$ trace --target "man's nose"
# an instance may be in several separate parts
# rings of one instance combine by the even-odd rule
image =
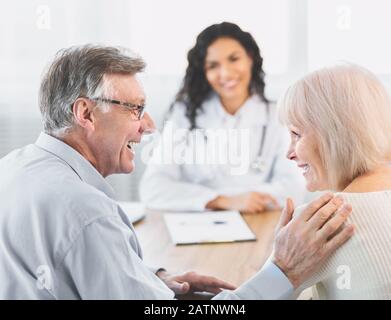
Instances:
[[[142,119],[141,120],[140,132],[143,134],[153,134],[156,129],[155,123],[149,114],[146,111]]]

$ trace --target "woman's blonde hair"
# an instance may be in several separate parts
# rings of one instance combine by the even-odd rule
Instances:
[[[391,100],[385,88],[372,72],[356,65],[346,64],[318,70],[306,76],[291,86],[278,102],[280,120],[286,125],[290,124],[311,130],[315,133],[321,159],[326,170],[330,189],[341,190],[357,177],[371,170],[376,166],[390,161],[391,151]]]

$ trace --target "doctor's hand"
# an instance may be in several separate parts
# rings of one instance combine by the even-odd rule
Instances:
[[[344,223],[348,217],[352,210],[351,205],[343,203],[343,199],[339,197],[335,197],[331,194],[326,194],[312,202],[303,210],[301,214],[292,218],[294,207],[292,200],[288,199],[286,206],[283,211],[278,225],[276,229],[276,237],[274,243],[274,250],[272,256],[272,260],[285,274],[296,289],[315,272],[330,255],[353,235],[354,230],[353,225],[345,225]]]
[[[195,272],[186,272],[182,274],[178,275],[170,275],[167,271],[161,271],[157,272],[157,276],[177,295],[180,295],[195,292],[207,292],[211,293],[216,294],[220,292],[224,289],[232,290],[236,289],[236,286],[224,281],[211,276],[201,275]]]
[[[275,198],[270,195],[266,193],[254,192],[250,192],[232,196],[220,196],[213,200],[207,204],[206,208],[210,209],[237,210],[241,212],[246,213],[254,214],[263,212],[271,209],[275,209],[279,208],[278,202]]]

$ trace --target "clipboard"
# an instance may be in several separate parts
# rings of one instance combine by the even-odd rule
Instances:
[[[256,237],[238,211],[218,211],[220,212],[176,213],[164,214],[164,220],[172,241],[176,245],[208,244],[215,243],[225,243],[249,241],[256,241]]]

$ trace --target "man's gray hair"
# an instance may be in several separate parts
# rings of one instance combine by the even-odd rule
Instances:
[[[98,96],[104,92],[108,85],[105,80],[105,75],[114,74],[118,74],[133,75],[143,71],[145,67],[145,63],[140,57],[128,54],[127,50],[123,48],[93,45],[86,45],[82,46],[72,47],[58,51],[55,58],[44,75],[41,84],[39,94],[39,104],[41,113],[43,117],[44,131],[55,136],[61,136],[65,134],[68,129],[72,128],[74,124],[74,120],[72,108],[74,102],[80,97],[94,97]]]

